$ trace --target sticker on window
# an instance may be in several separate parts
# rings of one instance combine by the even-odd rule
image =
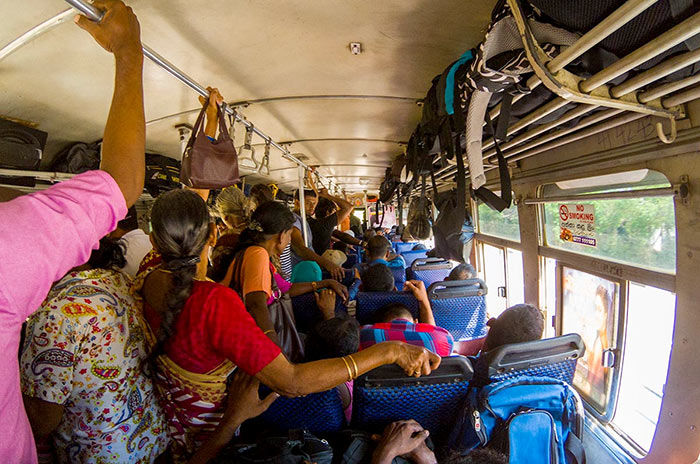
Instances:
[[[591,204],[561,204],[559,207],[560,229],[560,239],[564,241],[582,244],[589,246],[596,247],[595,228],[595,207]]]

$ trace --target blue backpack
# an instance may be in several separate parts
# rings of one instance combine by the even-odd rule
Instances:
[[[569,384],[553,378],[522,376],[470,390],[462,418],[451,438],[451,448],[464,453],[478,447],[487,447],[499,450],[507,455],[510,464],[585,464],[585,452],[581,443],[584,416],[582,403],[578,394]]]

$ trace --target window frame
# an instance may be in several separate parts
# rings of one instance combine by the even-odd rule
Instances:
[[[503,264],[504,270],[506,294],[506,308],[516,303],[509,301],[510,296],[508,291],[509,283],[509,271],[507,251],[509,248],[523,253],[522,247],[521,243],[515,242],[497,237],[486,235],[479,233],[475,233],[474,238],[476,242],[477,263],[480,271],[484,272],[485,281],[486,277],[485,271],[483,245],[488,245],[493,247],[502,249],[504,256]],[[497,289],[490,289],[490,291],[494,291]]]
[[[611,425],[616,409],[622,372],[624,365],[624,360],[626,336],[626,321],[628,302],[628,281],[620,278],[601,274],[557,259],[555,271],[556,275],[555,284],[556,313],[555,318],[555,331],[558,336],[563,335],[563,318],[564,314],[562,291],[563,269],[566,268],[581,272],[613,282],[618,284],[619,292],[616,311],[616,332],[614,352],[615,360],[609,395],[605,410],[603,414],[587,401],[584,402],[585,409],[600,422],[606,425]],[[584,400],[585,393],[579,392]]]

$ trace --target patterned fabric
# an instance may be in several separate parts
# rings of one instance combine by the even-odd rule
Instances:
[[[141,367],[146,354],[143,324],[137,305],[129,293],[130,278],[120,272],[99,269],[69,274],[56,284],[39,310],[29,318],[25,342],[21,352],[21,379],[23,393],[42,400],[63,405],[65,409],[63,417],[53,436],[60,462],[151,462],[166,449],[167,443],[164,420],[150,379],[145,376]]]
[[[235,368],[234,364],[227,360],[208,374],[197,374],[182,369],[166,355],[160,355],[157,360],[156,384],[167,422],[168,434],[172,441],[171,450],[175,462],[186,462],[194,453],[212,434],[222,419],[227,391],[227,377]]]
[[[388,323],[379,323],[361,328],[360,337],[360,349],[364,349],[375,344],[387,341],[399,341],[417,346],[421,346],[441,356],[450,356],[453,350],[454,342],[452,335],[445,329],[428,324],[420,323],[415,323],[404,320],[398,319]]]
[[[450,332],[457,341],[466,340],[485,337],[487,333],[487,328],[486,323],[488,319],[487,315],[485,295],[475,295],[474,296],[447,298],[430,298],[431,305],[436,323],[437,325],[446,329]]]

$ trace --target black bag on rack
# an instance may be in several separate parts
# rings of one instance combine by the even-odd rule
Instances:
[[[181,166],[178,160],[157,154],[146,153],[145,190],[154,198],[167,191],[180,188],[180,172]]]
[[[78,174],[92,170],[99,169],[101,158],[101,148],[102,140],[91,143],[77,142],[68,146],[56,155],[51,165],[50,170],[57,172],[61,172]]]

